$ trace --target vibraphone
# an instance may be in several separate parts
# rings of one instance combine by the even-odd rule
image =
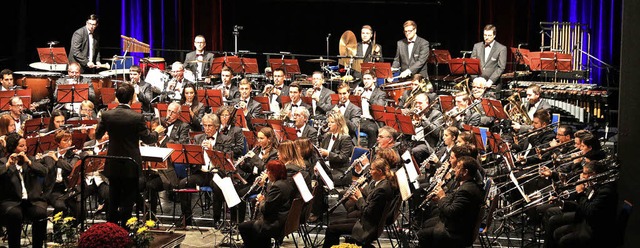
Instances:
[[[596,119],[603,119],[607,108],[608,94],[607,90],[602,88],[595,84],[555,83],[551,82],[518,81],[509,83],[515,92],[525,92],[527,87],[533,84],[537,84],[542,88],[541,97],[547,100],[551,105],[567,112],[576,118],[579,122],[590,122]]]

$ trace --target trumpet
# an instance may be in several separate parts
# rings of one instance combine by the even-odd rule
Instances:
[[[272,84],[267,84],[267,86],[266,84],[262,93],[262,95],[266,97],[270,96],[273,92],[275,88],[276,87]]]

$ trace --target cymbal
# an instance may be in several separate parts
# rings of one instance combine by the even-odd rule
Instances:
[[[329,59],[325,59],[321,57],[318,59],[307,59],[306,62],[317,63],[331,63],[335,62],[335,60]]]
[[[352,31],[348,30],[342,34],[342,35],[340,39],[339,46],[339,52],[340,56],[355,56],[357,52],[357,40],[355,35]],[[338,63],[344,66],[345,66],[350,63],[350,59],[340,59]]]

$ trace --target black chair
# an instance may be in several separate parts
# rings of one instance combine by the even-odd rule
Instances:
[[[618,247],[622,247],[624,243],[624,237],[626,230],[627,224],[633,208],[633,204],[632,204],[628,201],[626,199],[623,203],[622,209],[621,210],[617,217],[617,231],[616,244],[614,244]]]
[[[396,221],[399,217],[401,213],[400,208],[401,210],[402,199],[401,195],[397,194],[392,201],[390,211],[386,219],[385,224],[385,229],[390,243],[393,248],[402,246],[398,243],[394,243],[394,239],[399,241],[400,234],[399,236],[398,226],[396,225]]]

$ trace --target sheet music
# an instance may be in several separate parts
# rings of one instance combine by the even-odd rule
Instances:
[[[321,177],[327,186],[329,190],[333,190],[334,188],[334,184],[332,180],[328,175],[321,165],[318,161],[314,167],[315,169]]]
[[[300,172],[297,172],[293,177],[295,183],[302,197],[305,202],[309,202],[313,197],[313,196],[310,191],[305,182],[304,178]]]
[[[240,198],[238,195],[236,190],[230,177],[220,178],[220,177],[217,173],[215,174],[214,175],[213,180],[218,186],[221,190],[222,192],[228,207],[230,208],[235,206],[241,202]]]
[[[404,167],[401,168],[396,171],[396,177],[398,184],[400,193],[402,197],[403,201],[405,201],[411,197],[412,195],[410,188],[409,189],[408,178],[405,176],[407,175]]]
[[[405,166],[409,181],[411,182],[415,182],[419,175],[418,174],[415,168],[411,155],[408,150],[404,152],[402,156],[402,161],[405,161],[404,166]],[[406,161],[411,161],[408,163],[406,163]]]
[[[141,154],[142,160],[146,161],[157,162],[162,162],[166,161],[173,152],[174,150],[170,148],[159,147],[149,146],[140,146],[139,149]]]
[[[164,83],[169,77],[157,68],[150,68],[150,69],[145,78],[145,81],[158,89],[163,90],[164,88]]]

